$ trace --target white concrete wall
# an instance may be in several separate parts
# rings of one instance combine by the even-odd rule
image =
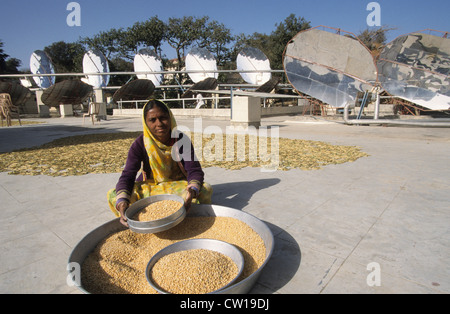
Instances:
[[[176,117],[185,118],[202,117],[206,117],[212,119],[225,120],[229,120],[231,116],[231,109],[171,109],[173,113]],[[113,116],[138,116],[142,115],[142,109],[113,109]]]
[[[226,109],[222,108],[220,109],[172,109],[173,114],[177,117],[183,117],[187,118],[198,117],[205,117],[213,119],[224,120],[231,120],[231,109]],[[259,114],[263,117],[270,116],[284,115],[297,114],[303,114],[304,110],[303,106],[293,106],[289,107],[273,107],[261,108],[261,113]],[[113,109],[113,116],[140,116],[142,113],[142,109]]]
[[[261,111],[261,115],[264,116],[274,116],[281,115],[298,114],[302,114],[304,110],[304,106],[292,106],[288,107],[272,107],[262,108]]]

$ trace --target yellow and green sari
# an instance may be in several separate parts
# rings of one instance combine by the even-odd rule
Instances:
[[[119,191],[115,189],[108,191],[107,196],[109,206],[112,212],[119,218],[120,214],[116,208],[117,199],[127,199],[130,204],[147,197],[164,194],[175,194],[185,198],[188,187],[193,186],[199,190],[198,198],[193,200],[192,204],[211,204],[212,188],[208,183],[202,183],[198,180],[187,181],[188,175],[182,163],[175,161],[172,157],[172,146],[165,145],[157,140],[151,133],[146,123],[144,113],[142,118],[143,130],[143,139],[146,152],[149,158],[151,173],[150,178],[146,177],[145,172],[141,169],[143,176],[143,181],[134,183],[133,191],[127,191],[123,190]],[[172,131],[176,128],[177,124],[175,119],[169,107],[168,109],[170,115]],[[145,113],[145,106],[143,111]]]

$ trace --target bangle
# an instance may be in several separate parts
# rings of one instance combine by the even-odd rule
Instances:
[[[121,198],[116,201],[116,205],[115,206],[117,210],[118,205],[124,202],[127,202],[125,203],[129,204],[129,200],[124,198]]]
[[[195,198],[197,198],[199,194],[199,189],[193,186],[189,187],[189,191],[190,190],[195,192]]]

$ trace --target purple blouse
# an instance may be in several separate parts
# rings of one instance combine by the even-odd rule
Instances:
[[[147,152],[145,148],[142,133],[133,143],[129,151],[125,167],[120,177],[116,186],[116,192],[118,197],[116,205],[123,201],[129,201],[135,182],[143,181],[143,177],[142,173],[137,179],[137,174],[142,168],[146,178],[152,178],[152,173]],[[181,158],[181,164],[184,168],[183,172],[187,174],[187,178],[186,179],[189,184],[194,183],[200,188],[204,181],[204,173],[200,163],[195,156],[194,149],[191,142],[191,156],[190,160],[185,160]],[[178,140],[181,140],[185,135],[181,132]],[[181,157],[183,153],[181,146],[180,153]],[[126,198],[122,196],[126,194]]]

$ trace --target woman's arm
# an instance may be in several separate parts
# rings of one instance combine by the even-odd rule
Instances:
[[[134,142],[130,148],[127,158],[125,167],[120,177],[116,186],[116,191],[117,197],[116,208],[119,203],[124,202],[129,203],[138,172],[140,171],[142,165],[142,161],[146,158],[142,151],[143,145],[143,137],[141,134]]]
[[[200,193],[200,191],[203,185],[204,179],[204,173],[201,166],[199,162],[193,158],[189,161],[181,161],[184,167],[187,174],[187,179],[188,183],[187,188],[187,192],[185,200],[185,207],[188,212],[191,207],[192,201],[194,198],[197,199]],[[192,148],[191,148],[193,153],[193,146]]]
[[[190,209],[193,198],[198,198],[199,194],[204,182],[204,173],[195,153],[192,143],[186,135],[182,134],[179,138],[184,145],[180,145],[179,151],[181,156],[183,156],[181,163],[187,178],[188,185],[187,186],[187,194],[185,199],[185,203],[186,211]],[[184,150],[187,146],[188,150]]]

